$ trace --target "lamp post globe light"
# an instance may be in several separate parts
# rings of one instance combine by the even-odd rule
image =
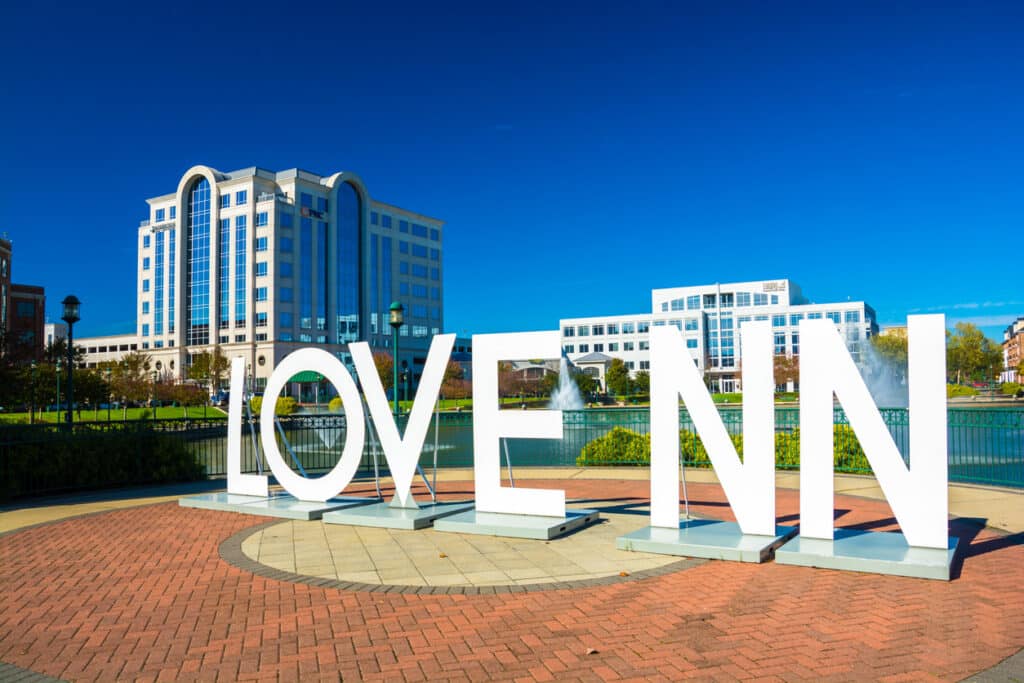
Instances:
[[[67,351],[67,389],[68,403],[65,423],[70,426],[73,420],[73,403],[74,399],[73,386],[73,323],[80,321],[80,300],[73,295],[69,295],[62,301],[63,313],[61,319],[68,324]]]
[[[389,308],[389,323],[393,330],[393,394],[394,412],[396,424],[400,413],[398,393],[399,389],[398,346],[399,329],[404,325],[404,308],[400,302],[394,301]]]
[[[58,357],[55,363],[56,393],[56,411],[57,413],[55,421],[59,424],[62,407],[60,385],[60,377],[62,369],[62,360]]]

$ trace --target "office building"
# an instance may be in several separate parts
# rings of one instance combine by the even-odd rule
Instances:
[[[45,290],[42,286],[17,284],[12,282],[13,244],[5,237],[0,239],[0,327],[4,334],[6,347],[3,352],[12,354],[17,360],[39,360],[42,356],[44,345],[45,303]]]
[[[443,221],[372,199],[362,180],[348,171],[324,176],[297,169],[275,172],[253,167],[225,173],[206,166],[194,166],[183,175],[174,192],[148,199],[149,215],[138,227],[138,281],[137,336],[139,350],[151,356],[159,373],[175,378],[187,377],[193,356],[219,346],[227,357],[243,357],[257,389],[263,386],[278,361],[296,349],[311,346],[324,349],[351,366],[348,343],[367,340],[374,348],[390,349],[392,330],[388,324],[388,307],[396,299],[405,306],[405,325],[400,329],[399,363],[412,368],[414,382],[421,373],[431,336],[443,330]]]
[[[874,309],[863,302],[816,304],[804,297],[799,287],[788,280],[766,280],[749,282],[695,286],[652,290],[652,309],[650,313],[566,319],[560,321],[563,350],[570,361],[593,367],[594,354],[604,354],[609,364],[612,358],[621,358],[632,373],[650,368],[649,331],[651,326],[671,325],[683,332],[689,352],[713,391],[729,392],[741,390],[739,332],[740,324],[751,321],[769,321],[773,330],[773,353],[782,356],[799,356],[799,322],[803,319],[828,319],[835,323],[855,361],[861,363],[866,341],[878,332]]]
[[[1007,382],[1020,382],[1024,380],[1017,371],[1024,359],[1024,316],[1018,318],[1004,330],[1002,346],[1004,361],[1004,369],[1000,377],[1000,381]]]

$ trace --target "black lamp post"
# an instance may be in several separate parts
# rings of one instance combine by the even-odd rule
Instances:
[[[394,301],[389,308],[389,323],[393,330],[393,369],[394,415],[397,422],[400,413],[399,402],[399,380],[398,357],[398,345],[399,329],[404,325],[404,309],[401,303]]]
[[[58,357],[55,363],[56,393],[56,409],[57,413],[55,421],[59,424],[62,407],[60,385],[60,377],[62,369],[62,360]]]
[[[67,388],[68,404],[65,423],[70,427],[73,421],[73,413],[72,415],[74,397],[73,390],[73,323],[80,321],[80,300],[73,295],[69,295],[62,301],[63,313],[61,319],[68,324],[67,351]]]
[[[33,360],[31,363],[31,403],[30,424],[34,424],[35,420],[36,398],[36,384],[37,362]]]
[[[109,424],[111,417],[111,406],[113,395],[111,385],[111,370],[109,367],[104,370],[104,374],[107,386],[108,400],[107,402],[108,406],[107,414]]]

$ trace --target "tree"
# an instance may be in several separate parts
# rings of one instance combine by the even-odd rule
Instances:
[[[394,362],[391,354],[384,351],[373,351],[373,359],[381,384],[385,391],[391,389],[393,382],[393,376]]]
[[[556,372],[551,372],[544,375],[539,384],[538,388],[542,395],[550,396],[559,385],[560,379],[560,373]]]
[[[464,371],[461,365],[453,361],[449,361],[448,365],[445,372],[441,390],[441,397],[456,400],[456,406],[459,400],[467,398],[471,395],[471,383],[464,379]]]
[[[137,351],[133,351],[122,358],[115,368],[111,382],[113,391],[117,395],[128,401],[139,403],[145,401],[151,393],[151,386],[150,369],[152,365],[152,358],[147,354]]]
[[[190,378],[198,381],[207,383],[211,394],[221,389],[222,379],[227,372],[230,364],[228,359],[223,353],[219,345],[215,345],[212,352],[203,352],[192,357],[192,364],[188,374]]]
[[[592,393],[598,389],[598,382],[596,378],[588,373],[584,372],[577,372],[573,374],[573,378],[576,383],[579,390],[582,395],[586,395]]]
[[[775,384],[778,386],[785,385],[792,381],[795,385],[799,383],[799,359],[794,356],[780,355],[774,355],[773,370]]]
[[[956,324],[954,333],[947,332],[947,371],[950,377],[956,379],[957,384],[969,379],[990,381],[998,375],[1002,368],[1002,350],[1000,345],[985,336],[982,331],[973,324],[960,322]]]
[[[617,395],[624,395],[630,392],[630,383],[629,372],[623,360],[619,358],[613,358],[605,376],[606,385],[611,392]]]
[[[642,370],[637,372],[633,380],[634,389],[639,393],[649,393],[650,389],[650,376],[649,372],[645,370]]]
[[[905,334],[890,333],[877,335],[871,338],[871,345],[880,358],[895,367],[906,367],[908,360],[908,342]]]

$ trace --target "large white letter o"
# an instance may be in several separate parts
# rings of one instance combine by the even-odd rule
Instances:
[[[269,379],[264,394],[260,418],[261,439],[265,456],[274,475],[283,488],[300,500],[323,502],[341,492],[351,481],[360,463],[365,439],[365,424],[361,401],[355,382],[343,364],[330,354],[320,349],[308,348],[295,351],[286,357],[277,365]],[[308,370],[314,370],[327,378],[339,392],[345,409],[347,426],[346,439],[341,458],[330,472],[318,478],[305,478],[295,473],[283,459],[277,444],[274,421],[276,402],[285,383],[296,374]]]

